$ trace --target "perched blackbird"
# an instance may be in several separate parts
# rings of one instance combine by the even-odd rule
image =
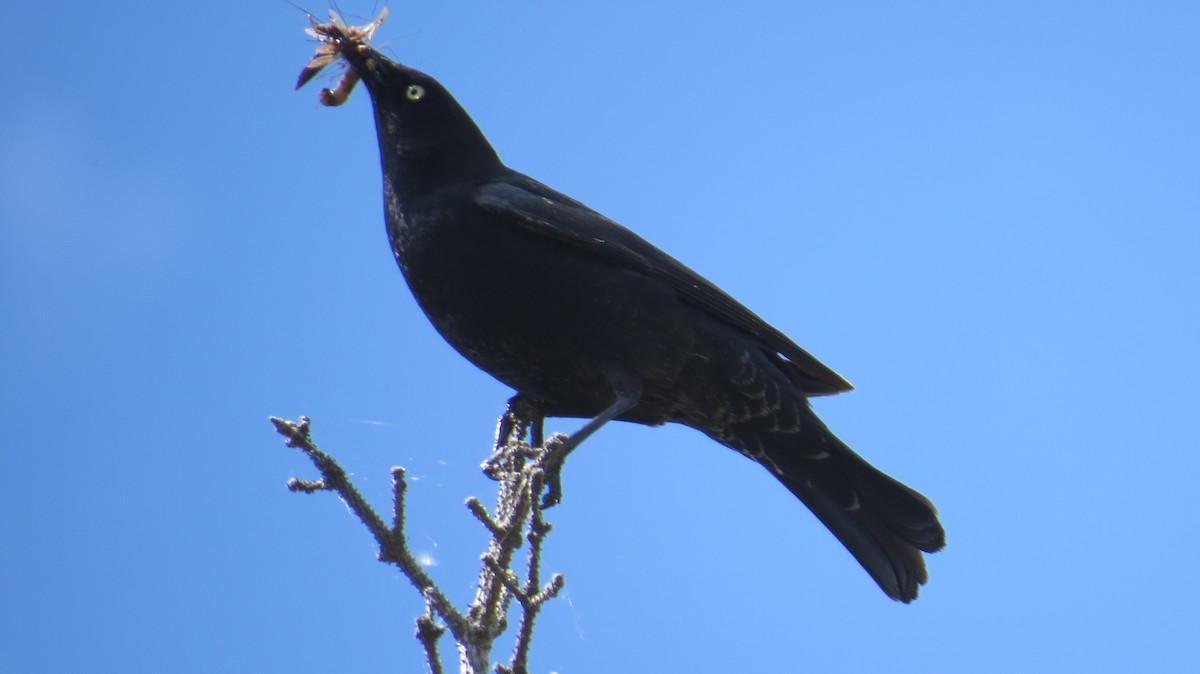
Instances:
[[[505,166],[465,110],[438,81],[421,72],[392,62],[358,38],[377,24],[358,29],[318,26],[368,88],[373,104],[381,158],[387,229],[394,255],[418,303],[441,335],[468,360],[509,386],[546,416],[591,418],[572,440],[577,442],[611,419],[654,425],[673,422],[690,426],[764,466],[836,535],[890,598],[909,603],[927,578],[923,555],[944,547],[944,534],[931,501],[868,464],[828,430],[811,409],[807,398],[851,390],[849,383],[720,289],[634,233],[571,198]],[[340,84],[339,103],[354,82]]]

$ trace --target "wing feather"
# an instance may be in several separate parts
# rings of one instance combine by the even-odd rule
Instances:
[[[682,299],[741,331],[758,339],[771,356],[791,371],[797,382],[808,395],[828,395],[851,390],[853,385],[708,280],[626,228],[578,202],[526,176],[515,173],[489,181],[478,188],[474,200],[479,206],[513,224],[600,258],[611,264],[642,273],[660,280],[677,292]]]

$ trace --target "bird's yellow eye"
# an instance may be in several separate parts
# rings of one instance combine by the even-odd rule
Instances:
[[[424,87],[414,84],[408,87],[405,94],[407,99],[411,101],[417,101],[424,97],[425,91]]]

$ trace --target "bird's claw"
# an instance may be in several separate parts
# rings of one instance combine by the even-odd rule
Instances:
[[[541,505],[542,509],[550,508],[561,503],[563,495],[561,480],[561,475],[566,456],[570,449],[567,436],[560,434],[556,434],[543,444],[544,455],[543,467],[546,492],[542,499]]]

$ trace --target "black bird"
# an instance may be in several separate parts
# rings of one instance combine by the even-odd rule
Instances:
[[[930,500],[868,464],[828,430],[813,412],[807,398],[851,390],[849,383],[719,288],[634,233],[575,200],[505,166],[470,116],[435,78],[386,59],[351,30],[319,26],[365,84],[372,99],[381,158],[386,222],[393,253],[418,303],[441,335],[468,360],[509,386],[544,415],[592,419],[571,440],[577,442],[611,419],[654,425],[673,422],[690,426],[764,466],[836,535],[890,598],[910,603],[927,577],[923,554],[944,547],[944,533]]]

